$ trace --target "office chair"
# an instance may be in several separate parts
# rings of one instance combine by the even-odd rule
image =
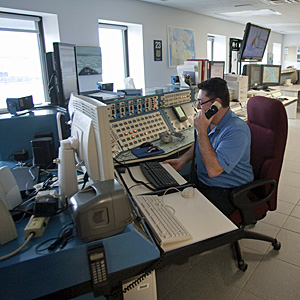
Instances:
[[[254,181],[234,189],[230,195],[232,203],[237,208],[229,217],[235,224],[243,228],[248,225],[254,224],[259,220],[265,217],[267,212],[276,210],[277,204],[277,196],[278,184],[286,145],[288,124],[287,123],[287,117],[285,108],[281,101],[260,96],[256,96],[249,99],[247,105],[247,112],[248,118],[247,123],[251,132],[251,163],[253,167],[254,177]],[[274,249],[279,251],[281,244],[274,238],[257,233],[244,230],[243,238],[256,239],[271,242]],[[237,259],[239,269],[246,271],[247,267],[242,257],[239,241],[233,244]]]

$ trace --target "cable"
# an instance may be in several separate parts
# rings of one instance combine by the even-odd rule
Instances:
[[[113,160],[122,166],[127,169],[128,172],[131,179],[136,183],[144,185],[146,188],[150,189],[150,190],[155,192],[157,190],[147,185],[145,182],[137,180],[138,179],[135,179],[131,172],[130,168],[126,165],[118,161],[117,159],[113,158]]]
[[[0,257],[0,261],[3,260],[7,259],[7,258],[11,257],[19,252],[27,245],[30,240],[34,237],[35,233],[31,232],[33,233],[30,233],[26,240],[19,248],[12,252],[4,256]]]

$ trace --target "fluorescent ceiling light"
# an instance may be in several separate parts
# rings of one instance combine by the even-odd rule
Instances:
[[[239,17],[237,16],[243,17],[251,15],[252,16],[260,16],[277,15],[281,15],[281,13],[273,10],[267,9],[264,9],[260,10],[250,10],[244,11],[232,12],[218,13],[220,14],[229,17]]]

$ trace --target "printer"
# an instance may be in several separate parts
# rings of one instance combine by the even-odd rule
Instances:
[[[131,220],[131,214],[130,203],[128,198],[122,187],[117,180],[113,179],[112,180],[100,181],[94,183],[86,189],[80,191],[71,197],[70,200],[72,213],[78,236],[86,242],[90,242],[114,235],[124,231],[125,227]]]

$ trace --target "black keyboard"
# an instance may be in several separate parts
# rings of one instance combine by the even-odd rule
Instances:
[[[140,166],[142,172],[145,177],[149,182],[151,184],[156,188],[154,189],[165,189],[171,187],[178,186],[179,184],[169,173],[159,162],[153,161],[148,161],[150,162],[141,163]]]

